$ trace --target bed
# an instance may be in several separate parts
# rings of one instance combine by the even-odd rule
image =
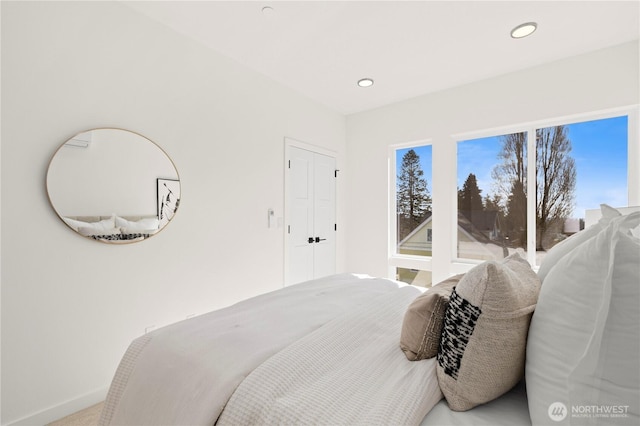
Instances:
[[[100,425],[379,424],[451,425],[640,424],[640,330],[640,240],[638,236],[640,212],[625,214],[603,205],[601,219],[592,226],[555,246],[536,273],[517,253],[497,262],[488,261],[427,290],[390,280],[354,274],[342,274],[294,285],[240,302],[235,305],[156,330],[133,341],[118,366],[101,415]]]
[[[61,216],[62,220],[70,227],[81,235],[95,240],[112,243],[126,243],[144,240],[158,232],[160,223],[158,217],[154,216],[122,216],[113,214],[108,216]]]

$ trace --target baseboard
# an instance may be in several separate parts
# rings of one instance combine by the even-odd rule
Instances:
[[[3,425],[4,426],[42,426],[77,412],[81,410],[96,404],[105,400],[108,391],[108,387],[104,387],[60,404]]]

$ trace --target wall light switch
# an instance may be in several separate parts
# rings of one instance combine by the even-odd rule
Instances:
[[[275,223],[275,213],[273,209],[269,207],[268,212],[268,228],[273,228]]]

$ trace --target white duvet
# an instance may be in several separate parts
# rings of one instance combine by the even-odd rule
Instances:
[[[99,425],[212,425],[216,423],[244,424],[247,415],[260,424],[270,420],[289,424],[288,415],[309,423],[367,423],[390,424],[390,419],[398,419],[397,424],[419,423],[426,413],[441,397],[435,376],[435,361],[408,362],[398,345],[402,321],[407,305],[420,293],[418,289],[387,280],[344,274],[292,286],[241,302],[233,306],[163,328],[135,340],[124,355],[111,385]],[[265,382],[267,387],[261,390],[253,385],[257,382]],[[284,390],[272,386],[281,382]]]
[[[416,288],[405,287],[391,294],[379,297],[365,307],[339,317],[284,349],[259,366],[242,382],[229,401],[218,421],[219,426],[283,424],[298,425],[416,425],[443,396],[437,384],[435,358],[416,362],[408,361],[398,345],[403,317],[407,307],[416,296]]]

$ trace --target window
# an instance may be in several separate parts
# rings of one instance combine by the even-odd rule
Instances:
[[[432,146],[424,142],[410,144],[392,148],[390,152],[391,169],[390,180],[392,191],[390,203],[392,207],[391,225],[393,230],[390,240],[390,274],[401,281],[420,286],[431,286],[430,259],[433,253],[432,214]]]
[[[417,286],[424,287],[431,287],[432,283],[431,275],[431,271],[415,269],[405,268],[396,268],[396,280]]]
[[[640,204],[640,108],[633,106],[577,116],[514,125],[498,129],[460,133],[434,140],[389,146],[389,212],[387,276],[416,285],[430,286],[454,274],[466,272],[476,264],[489,259],[498,260],[517,251],[535,267],[540,265],[548,250],[585,227],[588,210],[599,211],[602,202],[616,208]],[[425,196],[413,211],[422,214],[411,223],[411,210],[407,207],[404,182],[411,174],[402,177],[403,160],[412,149],[417,159],[407,163],[415,164],[414,175],[424,179]]]
[[[495,260],[503,258],[516,251],[525,252],[527,247],[527,197],[526,193],[527,133],[522,132],[458,142],[457,203],[457,257],[465,259],[486,260]]]
[[[597,209],[602,202],[617,207],[628,205],[628,116],[617,117],[543,127],[533,127],[523,132],[460,141],[457,145],[457,257],[461,259],[486,260],[499,259],[519,251],[533,264],[539,265],[547,251],[556,244],[583,228],[586,209]]]
[[[395,196],[396,212],[396,253],[401,254],[421,256],[432,256],[431,220],[432,212],[431,181],[431,161],[432,153],[430,145],[396,149],[396,192]]]
[[[598,209],[601,202],[616,207],[628,206],[628,116],[610,118],[555,126],[536,129],[536,248],[538,265],[546,252],[556,244],[584,228],[585,213],[587,209]]]

